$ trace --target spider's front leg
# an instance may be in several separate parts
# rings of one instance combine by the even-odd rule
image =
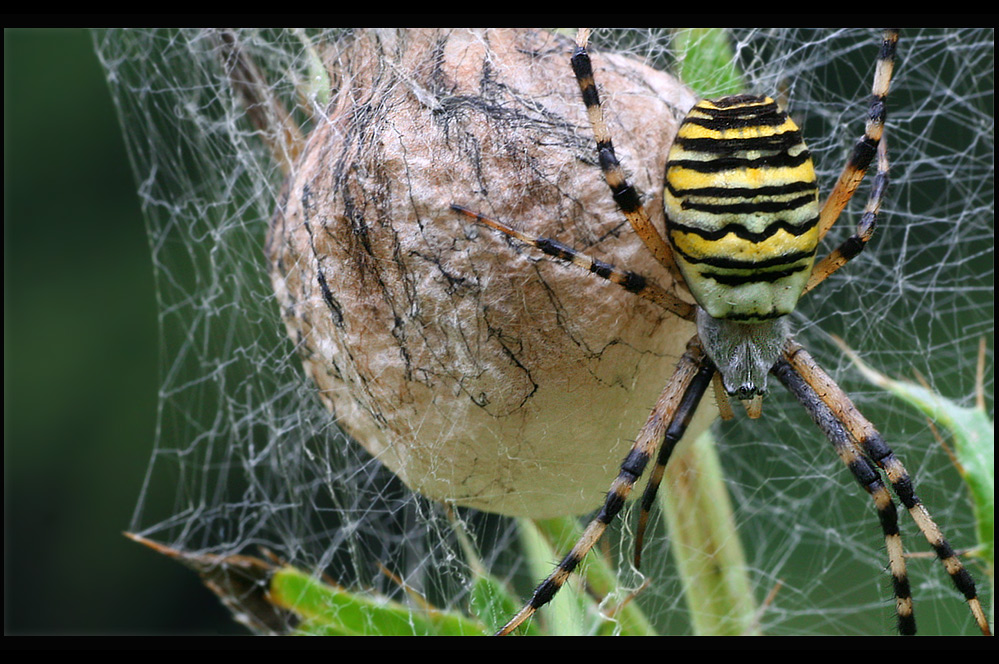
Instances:
[[[868,167],[874,158],[883,133],[886,115],[886,102],[892,77],[899,34],[898,29],[886,29],[883,34],[881,46],[877,59],[867,121],[864,133],[857,142],[834,187],[820,211],[819,234],[821,240],[834,224],[864,177]]]
[[[618,285],[628,292],[643,298],[686,320],[693,320],[695,316],[695,307],[642,275],[593,258],[551,238],[528,235],[497,220],[473,211],[459,205],[452,204],[451,209],[501,232],[539,250],[546,255],[552,256]]]
[[[879,212],[889,181],[889,166],[886,143],[883,137],[878,144],[878,165],[868,202],[853,234],[839,246],[815,265],[802,294],[809,292],[863,251],[874,234]]]
[[[588,49],[589,29],[581,28],[577,33],[575,49],[570,61],[571,66],[577,81],[596,142],[596,153],[604,179],[610,190],[613,198],[635,232],[658,262],[669,270],[676,279],[680,279],[680,274],[673,258],[670,246],[660,235],[642,206],[640,193],[627,179],[617,157],[610,132],[605,121]]]
[[[895,53],[899,34],[897,29],[888,29],[883,35],[881,49],[878,56],[866,127],[821,211],[818,225],[820,241],[835,223],[858,187],[873,160],[877,158],[877,170],[867,205],[853,235],[822,260],[815,265],[803,292],[809,292],[862,251],[872,237],[880,208],[887,188],[889,165],[886,144],[883,136],[886,114],[886,103],[894,67]]]
[[[682,436],[691,418],[713,377],[715,370],[695,337],[690,343],[629,452],[622,463],[617,477],[611,485],[603,507],[590,522],[575,545],[550,575],[537,586],[531,599],[496,635],[506,635],[510,633],[553,598],[584,557],[596,543],[621,508],[662,440],[663,447],[671,449]]]

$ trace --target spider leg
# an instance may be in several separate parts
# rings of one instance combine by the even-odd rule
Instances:
[[[589,30],[580,28],[576,40],[577,45],[571,58],[571,65],[579,86],[588,117],[595,136],[598,160],[605,180],[615,201],[636,233],[655,258],[679,280],[681,276],[672,256],[672,251],[652,223],[641,204],[640,196],[636,190],[627,180],[616,155],[611,136],[604,119],[598,91],[594,79],[592,65],[587,49]]]
[[[861,182],[875,154],[883,132],[886,106],[885,101],[889,91],[898,36],[898,29],[889,29],[884,32],[881,49],[878,56],[867,123],[863,134],[856,144],[833,189],[830,193],[820,213],[819,227],[819,239],[822,239],[833,225]]]
[[[802,294],[806,293],[814,288],[853,258],[863,251],[874,232],[879,211],[887,188],[889,164],[887,154],[886,141],[882,138],[878,146],[878,164],[869,199],[854,234],[814,266]]]
[[[799,401],[833,445],[837,453],[875,503],[886,544],[896,600],[897,629],[902,635],[913,635],[916,631],[912,600],[898,523],[897,507],[873,464],[860,451],[843,424],[791,364],[782,358],[771,371]]]
[[[550,575],[537,586],[531,599],[496,635],[508,635],[539,608],[551,600],[583,558],[596,543],[621,508],[654,453],[659,441],[673,433],[679,438],[685,423],[677,430],[674,424],[681,409],[693,410],[706,389],[715,371],[696,338],[691,341],[646,422],[621,465],[619,474],[610,487],[604,505],[596,516],[588,525],[575,545]],[[685,405],[693,401],[693,406]]]
[[[451,209],[502,232],[549,255],[570,263],[620,286],[627,291],[648,300],[686,320],[694,320],[695,305],[687,303],[654,282],[639,274],[628,270],[623,270],[611,264],[592,258],[553,239],[527,235],[503,223],[457,205],[452,205]]]
[[[634,565],[636,569],[640,568],[644,537],[650,512],[653,505],[666,468],[673,451],[685,432],[707,388],[707,381],[703,384],[688,390],[674,413],[672,421],[667,429],[654,467],[641,499],[639,519],[635,536]],[[708,379],[713,383],[717,374],[711,366],[711,374]]]
[[[790,340],[785,351],[786,362],[810,387],[859,444],[865,455],[884,471],[896,495],[908,511],[940,560],[955,586],[964,596],[977,624],[984,635],[991,635],[988,619],[977,596],[974,581],[915,492],[912,480],[907,470],[871,423],[862,416],[847,396],[799,344]]]

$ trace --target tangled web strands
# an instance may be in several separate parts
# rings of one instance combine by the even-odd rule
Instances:
[[[97,32],[94,39],[119,110],[144,206],[157,285],[162,336],[160,411],[153,455],[130,530],[187,552],[224,555],[266,548],[302,569],[323,571],[343,586],[406,599],[400,583],[379,571],[380,562],[435,606],[459,610],[466,606],[473,572],[450,519],[461,519],[488,570],[525,588],[538,579],[518,556],[519,538],[511,520],[471,510],[448,511],[415,493],[340,431],[303,371],[301,357],[284,329],[265,254],[267,229],[280,197],[284,174],[220,64],[224,43],[214,31],[127,31]],[[956,471],[920,416],[865,382],[830,339],[838,334],[872,366],[893,377],[923,376],[935,390],[970,406],[974,400],[978,340],[988,341],[984,381],[987,412],[993,413],[994,93],[994,33],[990,30],[905,30],[889,104],[887,135],[893,179],[877,236],[862,256],[828,280],[793,316],[798,335],[887,438],[917,479],[920,493],[957,547],[974,540],[972,521]],[[881,538],[868,502],[821,436],[784,394],[770,394],[762,420],[725,423],[715,432],[757,601],[780,581],[782,589],[760,617],[760,629],[768,634],[890,633],[892,616]],[[783,95],[816,160],[820,188],[827,193],[865,120],[877,30],[736,30],[729,36],[748,92]],[[349,32],[262,30],[235,32],[236,39],[305,136],[322,121],[327,103],[312,85],[320,56],[331,60]],[[645,574],[655,581],[636,599],[660,633],[688,634],[680,580],[669,560],[667,539],[659,523],[646,539]],[[914,559],[911,572],[921,633],[967,632],[970,620],[939,565]],[[624,52],[662,71],[674,67],[671,33],[666,30],[597,30],[592,37],[593,50]],[[642,582],[627,566],[632,529],[626,516],[606,537],[627,594]],[[849,234],[866,197],[866,184],[830,235],[837,243]],[[587,155],[589,129],[580,115],[572,132]],[[919,535],[908,521],[903,526],[910,551],[921,547]],[[377,75],[389,78],[398,62],[373,61]],[[511,126],[498,124],[493,149],[501,149]],[[625,169],[639,158],[622,148]],[[393,85],[421,86],[398,75]],[[609,479],[620,457],[607,458]],[[655,393],[634,395],[651,406]],[[525,260],[511,249],[509,260]]]

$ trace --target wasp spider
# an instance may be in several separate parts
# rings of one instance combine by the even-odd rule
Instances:
[[[898,31],[885,30],[878,55],[867,123],[829,197],[821,206],[811,156],[795,124],[772,98],[740,95],[701,101],[689,112],[679,129],[667,161],[665,191],[666,237],[665,241],[642,209],[638,192],[626,181],[605,123],[587,49],[588,30],[580,30],[571,62],[595,137],[600,167],[614,200],[648,250],[689,288],[697,304],[689,304],[643,276],[594,259],[551,239],[531,236],[457,205],[453,209],[557,258],[572,263],[697,324],[697,330],[610,487],[604,504],[572,549],[537,588],[529,602],[497,633],[509,634],[554,596],[611,522],[654,456],[656,461],[640,505],[635,561],[638,565],[646,519],[671,454],[711,382],[720,380],[725,394],[744,403],[751,417],[758,416],[769,373],[798,399],[876,506],[885,541],[893,583],[899,633],[914,634],[916,629],[895,503],[878,469],[917,524],[969,606],[983,634],[990,630],[972,579],[914,491],[908,472],[871,423],[859,413],[847,396],[791,336],[787,318],[800,298],[861,252],[872,235],[888,180],[888,156],[882,136]],[[850,200],[872,162],[877,164],[870,197],[853,235],[816,263],[816,248]]]

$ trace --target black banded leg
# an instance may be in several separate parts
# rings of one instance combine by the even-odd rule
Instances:
[[[988,619],[978,598],[974,581],[915,492],[912,480],[904,466],[871,423],[862,416],[848,397],[798,343],[790,341],[785,352],[785,359],[808,384],[859,444],[865,455],[884,471],[896,495],[908,511],[940,560],[955,586],[963,595],[982,634],[991,635]]]
[[[617,158],[610,134],[603,116],[598,90],[595,83],[591,61],[587,49],[589,30],[580,28],[576,40],[577,45],[571,58],[571,65],[579,86],[588,117],[595,136],[598,161],[606,183],[611,190],[612,196],[633,229],[658,262],[667,268],[677,279],[681,278],[672,256],[672,250],[653,225],[641,204],[641,197],[635,188],[627,181],[620,163]]]
[[[914,635],[916,630],[911,593],[899,529],[897,512],[895,504],[871,461],[862,455],[849,432],[817,394],[786,360],[781,359],[771,371],[799,401],[833,445],[837,453],[861,486],[874,501],[885,540],[896,601],[897,629],[901,635]]]
[[[699,379],[705,368],[706,357],[696,337],[688,343],[687,350],[681,358],[676,370],[664,389],[650,415],[620,467],[620,472],[608,491],[604,506],[597,515],[588,525],[575,545],[548,577],[537,586],[531,599],[496,635],[506,635],[510,633],[554,597],[583,558],[596,543],[620,509],[654,453],[659,441],[663,440],[687,394],[693,389],[692,385],[705,384],[698,388],[702,393],[710,377],[710,372],[706,380]]]
[[[861,182],[867,169],[874,157],[883,132],[886,108],[886,99],[889,91],[898,37],[898,29],[889,29],[884,31],[880,50],[878,55],[867,122],[864,134],[857,142],[849,159],[821,211],[819,225],[819,239],[821,240],[833,225]]]
[[[828,255],[814,266],[803,293],[807,293],[844,265],[863,251],[874,232],[879,212],[889,181],[889,166],[886,143],[883,137],[878,146],[878,164],[869,199],[854,234]]]
[[[644,537],[650,512],[653,505],[666,468],[673,451],[686,431],[695,412],[716,372],[715,367],[706,361],[695,377],[677,409],[672,421],[665,434],[663,442],[660,448],[656,463],[641,499],[640,514],[635,538],[634,563],[636,569],[640,568]]]
[[[695,305],[687,303],[647,278],[635,272],[620,269],[611,264],[592,258],[564,244],[552,239],[527,235],[503,223],[457,205],[452,205],[451,209],[502,232],[549,255],[577,266],[604,279],[620,286],[629,292],[648,300],[686,320],[694,320]]]

